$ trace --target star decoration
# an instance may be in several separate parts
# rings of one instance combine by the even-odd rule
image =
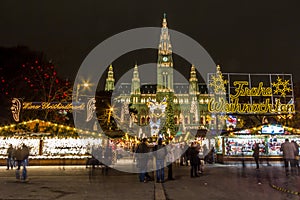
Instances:
[[[212,78],[212,82],[208,85],[214,88],[214,92],[217,93],[226,92],[224,85],[228,83],[228,81],[227,80],[223,80],[223,77],[221,73],[217,73],[216,75],[212,75],[211,80]]]
[[[284,97],[286,96],[286,92],[290,92],[293,90],[288,86],[289,84],[289,80],[287,80],[281,81],[283,80],[279,77],[277,77],[277,83],[273,82],[272,85],[274,88],[275,86],[275,89],[273,93],[275,94],[279,94],[279,92],[281,96]]]

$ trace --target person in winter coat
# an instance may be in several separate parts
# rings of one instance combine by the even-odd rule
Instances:
[[[295,164],[295,167],[298,167],[299,169],[299,145],[295,142],[297,141],[292,140],[291,142],[295,145],[296,150],[295,155],[295,162],[294,160]]]
[[[164,182],[164,164],[165,158],[167,154],[167,149],[166,151],[165,145],[162,144],[162,138],[159,138],[158,140],[158,144],[154,146],[154,155],[156,159],[156,174],[157,182]]]
[[[190,174],[191,177],[199,177],[198,173],[197,173],[199,158],[198,159],[199,150],[198,150],[196,145],[193,143],[191,143],[190,152],[189,151],[190,155],[190,163],[191,167]]]
[[[141,143],[138,146],[136,150],[136,157],[137,167],[139,170],[139,181],[142,182],[147,182],[145,175],[147,171],[148,157],[147,153],[149,152],[149,149],[146,143],[147,139],[145,138],[143,138]]]
[[[10,144],[8,149],[7,150],[7,170],[9,170],[9,168],[13,169],[14,163],[15,150],[12,145],[13,144]]]
[[[295,156],[296,148],[294,144],[290,142],[289,143],[289,139],[285,139],[285,141],[281,146],[280,150],[283,152],[283,156],[284,164],[286,170],[286,174],[288,177],[289,173],[289,164],[291,168],[291,173],[294,174],[295,170]]]
[[[256,165],[256,169],[259,169],[259,145],[260,144],[256,143],[255,144],[253,147],[253,155]]]
[[[172,164],[175,160],[175,146],[173,144],[169,144],[169,142],[166,142],[167,155],[166,156],[166,163],[168,170],[168,180],[174,180],[173,175]]]

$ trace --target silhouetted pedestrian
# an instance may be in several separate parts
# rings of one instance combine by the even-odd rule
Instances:
[[[166,143],[166,146],[167,144],[166,149],[167,149],[166,162],[168,170],[168,180],[174,180],[173,175],[172,163],[175,161],[175,148],[173,144],[169,144],[168,140]]]
[[[156,159],[156,174],[157,182],[164,182],[164,166],[165,158],[167,154],[167,152],[165,147],[166,146],[162,144],[162,138],[159,138],[158,140],[158,144],[154,146],[154,155]]]
[[[148,147],[146,143],[147,139],[145,138],[143,138],[141,143],[138,146],[136,150],[136,157],[137,167],[139,171],[139,181],[142,182],[147,182],[146,177],[145,179],[145,174],[147,170],[148,159],[148,155],[147,154],[149,151]]]
[[[255,143],[253,147],[253,155],[256,165],[256,169],[259,169],[259,144],[257,143]]]
[[[15,150],[12,145],[13,144],[10,144],[8,149],[7,150],[7,170],[9,170],[9,168],[13,169],[14,165],[14,158]]]
[[[197,172],[199,158],[198,157],[199,150],[198,152],[197,147],[192,141],[191,145],[190,150],[189,154],[190,152],[190,163],[191,167],[190,174],[191,177],[199,177],[198,173]]]
[[[294,144],[296,149],[295,154],[295,160],[294,163],[295,161],[295,166],[299,168],[299,146],[294,140],[290,141]]]
[[[292,175],[294,175],[295,169],[295,156],[296,148],[294,144],[290,142],[289,143],[289,139],[285,139],[285,141],[281,146],[280,150],[283,151],[284,167],[285,165],[286,174],[288,177],[289,173],[289,164],[291,168],[291,170]]]

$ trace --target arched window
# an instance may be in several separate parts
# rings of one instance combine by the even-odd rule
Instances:
[[[141,123],[142,125],[145,124],[145,117],[142,117],[141,119]]]

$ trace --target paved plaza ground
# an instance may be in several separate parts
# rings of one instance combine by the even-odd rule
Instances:
[[[107,175],[103,174],[101,168],[91,169],[84,166],[29,166],[28,171],[29,181],[24,183],[16,180],[14,170],[7,170],[4,166],[0,167],[0,188],[1,192],[0,199],[20,199],[24,200],[35,199],[68,199],[72,200],[81,199],[116,199],[129,200],[139,199],[148,200],[168,199],[172,200],[187,199],[231,200],[244,199],[250,200],[252,199],[293,200],[300,199],[300,188],[300,176],[286,176],[281,163],[271,163],[273,166],[261,165],[260,170],[256,170],[254,164],[246,164],[246,168],[239,164],[224,165],[220,164],[207,165],[204,174],[196,178],[190,178],[189,173],[190,167],[184,166],[174,166],[174,180],[163,183],[157,183],[154,181],[143,183],[139,182],[137,174],[121,172],[113,169],[109,170]],[[152,171],[151,176],[155,175]]]

